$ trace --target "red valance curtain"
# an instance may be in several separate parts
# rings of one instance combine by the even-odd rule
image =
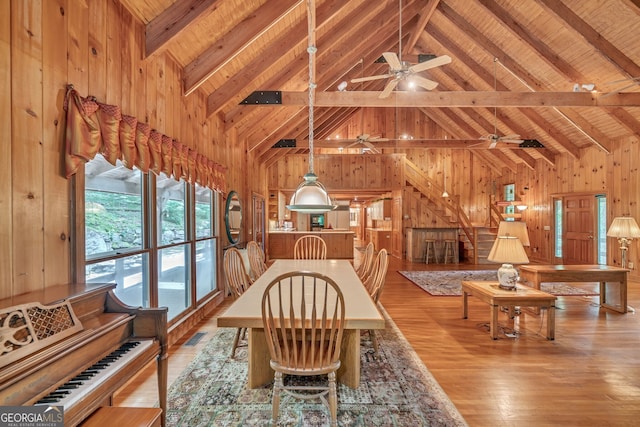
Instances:
[[[80,165],[92,159],[100,152],[108,162],[115,165],[118,159],[129,169],[136,167],[145,173],[151,171],[157,174],[163,172],[177,180],[184,179],[191,183],[197,183],[218,192],[226,192],[225,167],[215,162],[178,141],[151,129],[149,125],[138,121],[135,117],[122,115],[120,107],[100,103],[90,97],[82,98],[72,86],[68,86],[65,102],[66,118],[66,145],[65,166],[67,179],[76,173]]]

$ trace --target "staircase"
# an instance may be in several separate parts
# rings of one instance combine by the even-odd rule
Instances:
[[[466,236],[460,236],[460,241],[464,242],[464,257],[467,259],[471,259],[475,255],[477,257],[475,264],[491,264],[491,262],[486,261],[497,235],[497,228],[493,227],[474,227],[475,237],[475,254],[474,253],[472,244],[466,239]]]
[[[457,226],[460,231],[460,240],[465,242],[465,257],[472,260],[472,262],[477,263],[477,254],[476,233],[469,219],[460,206],[458,198],[455,196],[442,198],[443,189],[422,173],[415,164],[406,159],[404,161],[404,170],[405,180],[411,191],[417,197],[440,219],[446,222]]]

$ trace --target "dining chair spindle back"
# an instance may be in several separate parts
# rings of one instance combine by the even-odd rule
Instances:
[[[279,413],[280,399],[283,392],[302,399],[319,398],[329,409],[332,426],[337,426],[337,402],[336,373],[340,366],[340,350],[345,321],[345,306],[342,292],[334,280],[320,273],[296,271],[282,274],[272,280],[265,289],[262,300],[262,318],[270,356],[270,366],[275,371],[272,402],[272,419],[275,426]],[[283,378],[284,374],[296,376],[309,376],[328,375],[328,385],[284,385]]]
[[[232,247],[225,251],[223,262],[223,268],[228,288],[234,299],[239,297],[251,286],[252,281],[246,270],[242,255],[238,249]],[[232,345],[231,356],[233,358],[238,347],[239,340],[246,332],[246,328],[238,328]]]
[[[306,235],[301,237],[295,242],[294,249],[294,259],[326,259],[327,253],[327,249],[326,242],[321,237],[314,235]]]

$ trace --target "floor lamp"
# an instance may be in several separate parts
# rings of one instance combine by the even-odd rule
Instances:
[[[627,253],[629,245],[634,238],[640,238],[640,228],[634,218],[630,217],[615,217],[607,232],[607,236],[617,238],[620,245],[621,255],[621,268],[627,268]]]

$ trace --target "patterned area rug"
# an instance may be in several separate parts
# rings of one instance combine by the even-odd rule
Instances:
[[[379,355],[375,356],[367,335],[363,336],[361,348],[361,383],[359,389],[354,390],[340,384],[338,390],[338,425],[343,426],[432,426],[466,426],[467,424],[388,315],[384,313],[387,322],[385,331],[378,331]],[[229,355],[235,329],[221,328],[170,387],[167,418],[167,426],[266,426],[270,423],[272,383],[253,390],[246,388],[247,372],[247,346],[239,347],[235,359],[230,359]],[[328,410],[321,403],[312,401],[300,401],[288,396],[281,400],[279,426],[328,426]]]
[[[494,270],[459,270],[457,271],[399,271],[399,273],[430,294],[436,296],[457,296],[461,295],[461,282],[466,280],[483,281],[491,280],[493,281],[497,280],[497,272]],[[568,285],[565,283],[541,283],[541,290],[557,296],[595,296],[599,294],[590,290]]]

